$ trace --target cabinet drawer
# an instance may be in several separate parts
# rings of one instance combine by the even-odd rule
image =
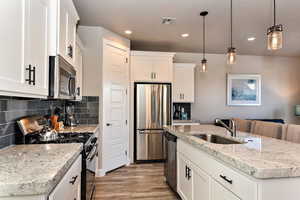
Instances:
[[[204,152],[181,140],[177,141],[177,146],[178,144],[177,150],[187,157],[190,160],[200,168],[225,187],[239,197],[244,200],[257,200],[257,183],[252,180],[245,175],[234,170],[228,167],[220,162],[216,160],[211,156]]]
[[[215,161],[212,168],[211,175],[211,176],[226,188],[231,191],[242,199],[245,200],[253,200],[257,199],[257,184],[246,177],[223,165]]]
[[[216,181],[212,181],[211,188],[212,191],[211,196],[211,200],[240,200],[240,198],[239,198],[229,191],[227,190],[221,185],[217,182]]]

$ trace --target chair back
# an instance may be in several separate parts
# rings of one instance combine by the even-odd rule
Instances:
[[[288,124],[286,129],[286,133],[284,138],[282,138],[288,141],[296,143],[300,143],[300,125],[290,124]]]
[[[251,133],[258,135],[275,138],[278,139],[282,139],[283,132],[284,126],[283,124],[274,123],[272,122],[254,121],[251,126]]]

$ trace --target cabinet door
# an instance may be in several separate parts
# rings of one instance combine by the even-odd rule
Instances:
[[[154,58],[153,57],[152,64],[153,69],[152,70],[154,74],[154,80],[158,82],[172,82],[173,78],[173,72],[172,59],[167,57],[168,58],[165,57],[161,58]]]
[[[66,46],[67,52],[67,57],[69,61],[71,64],[75,64],[76,46],[76,26],[77,22],[76,18],[72,16],[70,12],[68,12],[67,27],[67,42],[66,40],[67,48]]]
[[[193,200],[210,200],[210,177],[204,172],[201,169],[194,165],[192,165],[192,178],[193,184],[192,182],[193,188]]]
[[[79,45],[80,44],[76,44],[76,63],[75,65],[77,70],[76,73],[76,89],[77,87],[76,96],[76,100],[82,100],[82,83],[83,73],[82,75],[83,67],[83,58],[82,51]]]
[[[153,70],[153,68],[152,57],[142,56],[132,56],[131,59],[131,69],[133,80],[134,81],[154,81]]]
[[[67,33],[68,27],[68,20],[69,16],[67,7],[67,3],[66,0],[61,0],[59,8],[60,8],[59,13],[60,13],[59,17],[59,30],[58,28],[59,34],[59,38],[58,53],[60,55],[66,60],[68,60],[67,53],[67,49],[68,31]]]
[[[183,200],[191,200],[192,198],[192,179],[189,179],[188,176],[189,163],[188,161],[182,154],[178,153],[177,156],[177,191],[180,196]],[[194,174],[190,174],[191,178],[193,175]]]
[[[25,50],[26,54],[25,59],[26,66],[30,65],[35,68],[32,74],[32,79],[34,79],[34,83],[30,84],[33,89],[32,93],[39,95],[48,96],[48,91],[49,61],[49,53],[48,49],[49,39],[48,31],[49,23],[49,15],[48,17],[49,9],[49,0],[27,0],[26,17],[25,23],[26,27],[25,36]]]
[[[223,186],[214,180],[212,180],[211,191],[211,200],[241,200],[231,192],[223,187]]]
[[[194,84],[195,86],[194,79],[194,67],[189,66],[185,66],[185,64],[175,64],[174,67],[174,75],[173,92],[174,90],[173,97],[173,102],[189,102],[193,103],[194,101]],[[188,64],[186,65],[191,65],[189,64]]]
[[[1,62],[0,69],[0,87],[1,95],[3,91],[4,92],[10,92],[17,91],[22,92],[22,88],[24,87],[25,81],[24,45],[24,25],[23,21],[25,16],[25,0],[10,0],[8,1],[0,1],[0,16],[1,27],[0,38],[1,42],[0,49]],[[9,21],[8,19],[13,19]]]

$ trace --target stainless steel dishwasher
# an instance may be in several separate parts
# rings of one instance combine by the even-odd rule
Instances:
[[[177,137],[167,132],[164,133],[165,139],[165,152],[166,160],[164,166],[164,172],[166,179],[167,184],[168,184],[173,191],[177,193],[177,155],[176,157],[177,149]]]

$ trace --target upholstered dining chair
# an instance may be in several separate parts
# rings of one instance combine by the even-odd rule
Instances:
[[[300,143],[300,125],[290,124],[288,124],[286,130],[286,131],[283,138],[284,139],[288,141],[296,143]]]
[[[246,132],[250,133],[251,129],[251,127],[252,121],[250,120],[246,120],[238,118],[233,118],[234,122],[235,120],[237,130],[239,131]]]
[[[285,125],[277,123],[260,121],[254,121],[251,126],[251,133],[258,135],[275,138],[278,139],[282,139],[283,132],[284,128]]]

